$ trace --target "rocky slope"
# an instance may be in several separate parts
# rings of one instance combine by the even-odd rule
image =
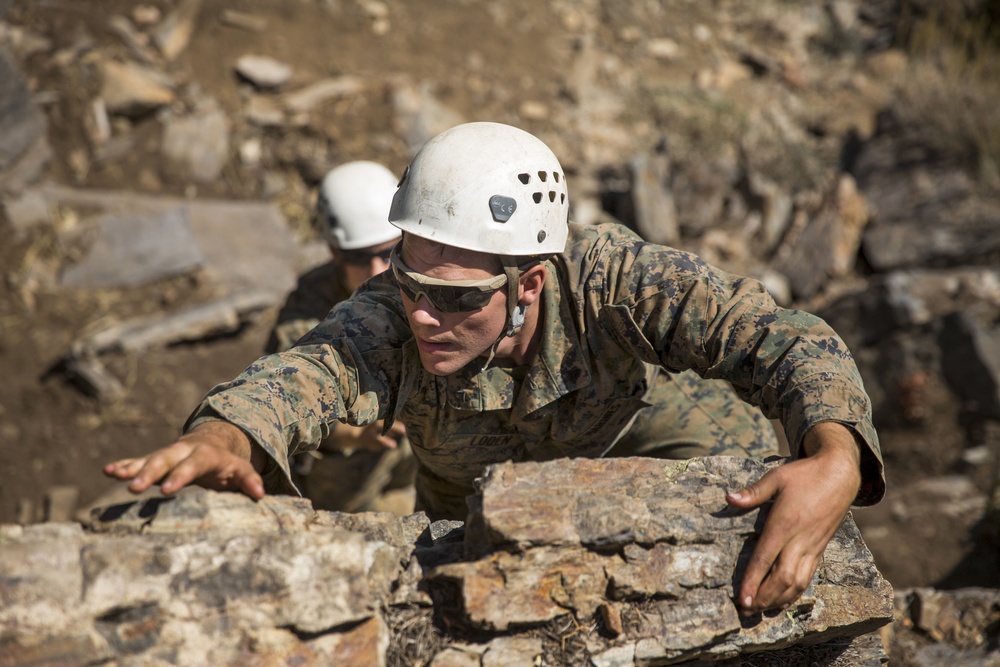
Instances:
[[[325,169],[347,159],[376,159],[399,172],[422,141],[460,120],[494,120],[519,125],[548,141],[565,165],[577,221],[619,218],[653,240],[695,251],[727,269],[760,277],[780,302],[815,310],[832,322],[854,351],[874,402],[890,486],[885,502],[855,515],[882,573],[897,587],[1000,587],[1000,490],[1000,217],[995,8],[975,0],[940,5],[919,0],[760,2],[665,0],[457,2],[355,0],[91,2],[86,10],[72,3],[0,2],[0,188],[3,193],[0,307],[0,523],[67,517],[105,490],[100,463],[169,441],[206,388],[239,372],[262,348],[281,293],[298,272],[323,257],[308,224],[313,188]],[[153,248],[137,262],[128,249]]]

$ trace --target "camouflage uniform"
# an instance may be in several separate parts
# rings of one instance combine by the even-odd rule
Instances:
[[[339,419],[362,424],[379,419],[404,421],[418,462],[417,496],[432,518],[465,517],[465,497],[485,466],[494,462],[605,456],[618,442],[626,454],[638,451],[625,434],[629,426],[657,429],[656,417],[636,419],[651,392],[676,382],[700,398],[681,372],[690,370],[707,379],[728,381],[742,400],[758,406],[766,417],[780,419],[795,455],[806,431],[819,421],[838,421],[852,429],[862,450],[862,486],[857,502],[870,505],[884,494],[881,457],[867,396],[853,360],[842,340],[820,319],[804,312],[777,308],[759,282],[726,274],[688,253],[644,242],[620,225],[571,226],[565,252],[548,260],[548,276],[540,301],[543,336],[537,354],[528,367],[480,369],[473,364],[444,378],[423,371],[392,272],[370,279],[291,351],[258,360],[234,381],[214,388],[189,420],[189,425],[220,417],[239,426],[274,459],[263,475],[272,490],[291,491],[287,455],[315,446],[326,435],[328,422]],[[705,454],[740,450],[740,439],[691,443],[666,434],[661,444]],[[653,376],[650,364],[679,375]],[[711,415],[713,425],[725,421],[725,415]]]
[[[318,509],[349,511],[364,511],[378,508],[377,500],[382,493],[412,485],[416,466],[408,441],[404,436],[396,449],[377,452],[365,449],[345,451],[321,443],[317,452],[302,453],[294,457],[291,467],[292,481]],[[303,274],[281,310],[266,347],[268,354],[286,351],[322,321],[333,306],[349,298],[350,290],[343,282],[337,265],[333,262],[327,262]]]

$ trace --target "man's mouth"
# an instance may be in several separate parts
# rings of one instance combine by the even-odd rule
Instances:
[[[417,338],[418,347],[422,352],[429,353],[438,353],[446,351],[452,346],[449,343],[432,341],[424,340],[426,339]]]

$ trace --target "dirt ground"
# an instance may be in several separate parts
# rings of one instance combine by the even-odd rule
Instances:
[[[99,469],[103,461],[144,452],[175,437],[187,415],[211,385],[232,377],[261,354],[277,311],[264,312],[238,335],[110,360],[109,370],[127,383],[128,394],[120,403],[102,407],[70,385],[58,367],[72,340],[108,319],[131,317],[183,302],[198,292],[188,279],[177,279],[141,289],[74,292],[43,286],[24,292],[13,283],[32,262],[62,252],[52,233],[42,231],[18,243],[0,243],[0,263],[8,279],[0,287],[0,364],[6,377],[0,388],[0,522],[16,521],[26,500],[40,517],[46,491],[57,484],[79,487],[81,505],[93,500],[107,485]],[[559,59],[549,52],[554,39],[541,37],[557,20],[545,17],[528,2],[505,3],[498,11],[514,19],[522,12],[533,20],[520,22],[514,38],[494,30],[474,35],[458,28],[483,11],[479,4],[420,2],[393,6],[392,30],[380,37],[373,36],[372,16],[355,3],[289,2],[240,2],[237,9],[265,20],[267,28],[259,34],[224,26],[217,18],[225,8],[237,8],[237,3],[209,0],[202,4],[200,23],[189,45],[170,67],[180,81],[193,82],[238,117],[242,91],[231,67],[244,53],[265,53],[295,67],[295,77],[309,81],[348,72],[361,77],[391,71],[437,82],[437,97],[475,118],[476,100],[450,92],[450,86],[464,80],[470,54],[502,50],[523,94],[544,96],[556,79]],[[131,125],[137,148],[118,160],[93,163],[82,180],[67,157],[88,147],[81,120],[98,85],[82,68],[53,66],[47,53],[23,63],[33,90],[57,90],[61,101],[48,109],[50,142],[55,156],[47,173],[48,180],[86,187],[205,197],[251,199],[257,195],[257,179],[230,165],[218,182],[193,188],[185,179],[158,168],[156,119],[142,118]],[[391,112],[380,87],[354,108],[322,110],[312,125],[317,136],[293,139],[317,144],[316,153],[329,166],[350,159],[376,159],[400,173],[408,160],[406,148],[391,132]],[[72,48],[81,42],[93,42],[92,52],[120,54],[122,42],[108,31],[109,16],[131,16],[138,2],[111,0],[79,4],[53,3],[44,8],[30,2],[16,3],[7,19],[52,39],[54,50]],[[293,164],[286,167],[299,206],[308,207],[312,200]],[[267,137],[280,147],[285,136],[278,128]],[[167,11],[171,3],[147,3]],[[327,155],[319,147],[333,146]]]
[[[277,310],[263,312],[237,334],[128,356],[108,356],[108,368],[129,389],[120,401],[104,406],[83,394],[69,382],[59,366],[73,339],[105,321],[158,311],[197,297],[200,285],[188,278],[170,279],[143,289],[70,291],[41,283],[26,287],[15,279],[34,263],[64,251],[50,230],[40,230],[19,241],[0,241],[0,263],[5,277],[0,294],[0,524],[44,516],[44,500],[51,487],[66,485],[78,488],[80,506],[89,503],[110,486],[99,468],[107,461],[144,452],[173,440],[191,409],[213,384],[232,378],[261,353]],[[204,0],[201,21],[190,44],[170,68],[177,78],[214,97],[238,124],[243,88],[233,75],[232,64],[243,53],[264,53],[294,66],[296,79],[308,80],[348,73],[363,77],[398,72],[419,81],[432,81],[435,97],[473,120],[481,118],[516,123],[528,130],[544,130],[545,121],[518,119],[515,111],[523,100],[558,100],[568,95],[564,82],[576,47],[573,4],[519,0],[504,3],[415,1],[391,3],[390,28],[383,35],[374,34],[372,4],[347,0],[242,1]],[[897,587],[940,583],[989,585],[996,577],[996,566],[971,559],[973,540],[961,517],[920,512],[927,496],[919,482],[962,470],[961,458],[970,437],[958,428],[946,389],[932,387],[925,393],[929,416],[923,424],[882,434],[891,494],[881,506],[857,513],[868,543],[887,578]],[[68,157],[87,147],[80,119],[97,84],[83,69],[55,65],[50,54],[36,54],[24,65],[34,91],[58,91],[60,100],[48,107],[49,137],[55,156],[45,178],[73,186],[204,197],[251,199],[257,196],[260,180],[233,160],[217,183],[196,186],[158,166],[156,121],[150,117],[132,123],[135,150],[117,160],[91,163],[83,174]],[[308,209],[310,181],[301,164],[313,147],[318,161],[331,165],[348,159],[375,159],[400,172],[408,160],[406,146],[394,131],[385,89],[377,86],[357,100],[334,104],[320,112],[307,131],[268,130],[265,137],[272,166],[289,178],[281,203]],[[94,44],[78,57],[85,59],[121,52],[121,41],[108,31],[108,16],[131,16],[137,4],[126,0],[92,0],[86,3],[15,2],[7,21],[30,27],[53,41],[53,50],[70,48],[88,38]],[[633,57],[634,46],[622,42],[619,55],[640,79],[690,78],[700,65],[696,56],[670,69]],[[259,33],[233,29],[216,19],[225,8],[236,8],[264,19],[267,27]],[[619,31],[621,15],[592,12],[597,34]],[[699,3],[682,3],[692,22],[711,21],[710,8]],[[985,472],[973,478],[978,486],[987,485]],[[995,448],[1000,435],[983,436]],[[570,170],[576,156],[568,145]],[[151,2],[165,11],[172,4]]]

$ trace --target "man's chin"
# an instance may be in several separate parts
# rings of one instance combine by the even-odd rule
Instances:
[[[443,359],[439,357],[434,357],[428,358],[421,354],[420,359],[422,366],[427,372],[440,377],[451,375],[468,368],[473,374],[479,371],[486,360],[486,353],[464,361],[458,358]]]
[[[428,359],[421,355],[421,363],[423,368],[428,372],[436,376],[446,376],[451,374],[463,367],[459,362],[440,359]]]

